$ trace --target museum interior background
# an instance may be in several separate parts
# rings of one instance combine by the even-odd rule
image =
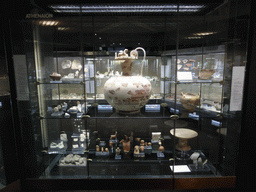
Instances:
[[[1,33],[0,98],[1,127],[0,132],[0,182],[4,186],[19,180],[25,190],[75,189],[102,189],[175,189],[226,188],[255,190],[255,183],[252,176],[255,172],[254,159],[255,140],[254,136],[255,114],[255,38],[255,1],[216,1],[211,3],[207,1],[149,1],[141,3],[116,4],[100,1],[95,4],[79,1],[74,2],[70,8],[70,1],[26,1],[8,3],[3,9],[1,19]],[[120,62],[133,59],[132,75],[138,77],[143,63],[143,76],[151,86],[151,93],[145,106],[141,104],[138,114],[123,108],[118,109],[122,102],[112,104],[109,98],[114,92],[110,88],[110,96],[104,93],[108,80],[120,77],[122,73]],[[33,14],[53,14],[48,18],[33,18]],[[192,108],[184,104],[191,95],[193,96]],[[188,172],[175,172],[183,164]],[[110,8],[116,7],[124,12],[111,12]],[[138,47],[143,47],[145,53],[140,49],[131,54]],[[136,7],[139,11],[124,10]],[[97,185],[98,181],[103,183],[104,187]],[[133,101],[129,100],[130,106]]]

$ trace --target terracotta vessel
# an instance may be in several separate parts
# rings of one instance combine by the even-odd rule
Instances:
[[[199,79],[206,80],[211,78],[211,77],[215,72],[215,70],[209,69],[201,69],[199,72]]]
[[[164,147],[162,146],[161,146],[157,149],[162,152],[164,151]]]
[[[196,107],[200,104],[200,96],[199,94],[197,95],[190,93],[185,93],[185,95],[182,91],[181,94],[182,96],[180,100],[182,105],[186,110],[186,111],[191,112],[193,112]]]
[[[123,72],[123,76],[112,77],[105,82],[104,89],[104,93],[105,97],[109,104],[115,108],[118,113],[135,113],[139,112],[142,107],[147,103],[150,97],[151,93],[151,84],[148,79],[142,77],[143,65],[145,60],[146,54],[144,48],[139,47],[130,52],[130,56],[127,55],[128,50],[120,51],[118,55],[119,56],[115,55],[115,60],[120,60],[121,66]],[[131,71],[133,60],[138,59],[138,49],[141,49],[144,53],[144,57],[142,62],[141,75],[139,76],[131,76]]]

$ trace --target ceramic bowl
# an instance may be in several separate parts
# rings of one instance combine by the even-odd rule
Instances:
[[[209,69],[201,69],[199,72],[199,79],[206,80],[211,78],[211,77],[215,72],[215,70]]]

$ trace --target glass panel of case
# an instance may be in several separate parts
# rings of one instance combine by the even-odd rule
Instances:
[[[226,96],[230,93],[230,84],[223,82],[231,76],[225,61],[229,48],[225,43],[207,43],[207,36],[217,33],[213,28],[207,28],[209,24],[205,18],[197,15],[193,18],[184,14],[173,17],[153,17],[147,16],[130,18],[121,16],[59,18],[55,20],[58,24],[48,27],[38,21],[33,23],[35,33],[34,37],[35,65],[36,79],[37,89],[43,147],[47,150],[44,156],[46,169],[43,177],[61,176],[91,176],[91,178],[122,177],[176,177],[219,176],[226,173],[224,164],[225,160],[223,153],[230,141],[227,137],[227,133],[230,129],[230,120],[234,117],[228,113]],[[122,88],[112,88],[118,80],[112,82],[109,92],[111,96],[105,94],[107,88],[106,83],[113,77],[125,76],[122,64],[129,59],[133,60],[131,74],[134,78],[139,77],[141,73],[150,82],[151,94],[146,105],[141,105],[138,111],[122,111],[112,104],[107,100]],[[184,26],[181,32],[180,28],[183,23],[198,22],[196,31],[211,30],[215,33],[192,35],[199,38],[192,38]],[[131,105],[143,91],[132,92],[126,89],[128,95],[139,94],[131,98],[126,107]],[[144,51],[131,52],[138,47],[143,47],[145,42],[146,56],[143,60]],[[125,103],[125,98],[112,97],[118,103]],[[226,38],[225,30],[218,39]],[[226,24],[226,20],[218,20],[218,24]],[[121,85],[126,87],[129,81]],[[140,87],[136,81],[133,85]],[[92,160],[87,164],[87,158]]]

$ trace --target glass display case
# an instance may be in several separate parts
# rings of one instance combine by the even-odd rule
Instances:
[[[22,22],[25,43],[29,88],[32,111],[33,132],[36,136],[34,141],[38,164],[42,171],[37,177],[41,179],[65,179],[69,178],[82,179],[149,179],[214,178],[234,176],[236,163],[228,163],[236,158],[237,151],[234,147],[238,142],[238,135],[240,131],[240,104],[243,99],[236,94],[242,94],[246,59],[246,49],[241,49],[246,43],[246,36],[238,44],[227,42],[230,35],[235,36],[239,34],[232,34],[229,27],[231,14],[235,9],[230,1],[200,6],[196,4],[186,5],[197,9],[192,11],[181,5],[172,7],[173,12],[162,12],[157,15],[151,14],[128,16],[122,13],[115,15],[89,13],[85,7],[90,5],[67,7],[59,5],[48,6],[54,14],[53,18],[43,19],[28,18]],[[242,23],[245,27],[243,35],[247,35],[248,21]],[[224,12],[227,8],[231,12]],[[69,14],[73,9],[73,15]],[[65,17],[61,15],[65,11]]]

